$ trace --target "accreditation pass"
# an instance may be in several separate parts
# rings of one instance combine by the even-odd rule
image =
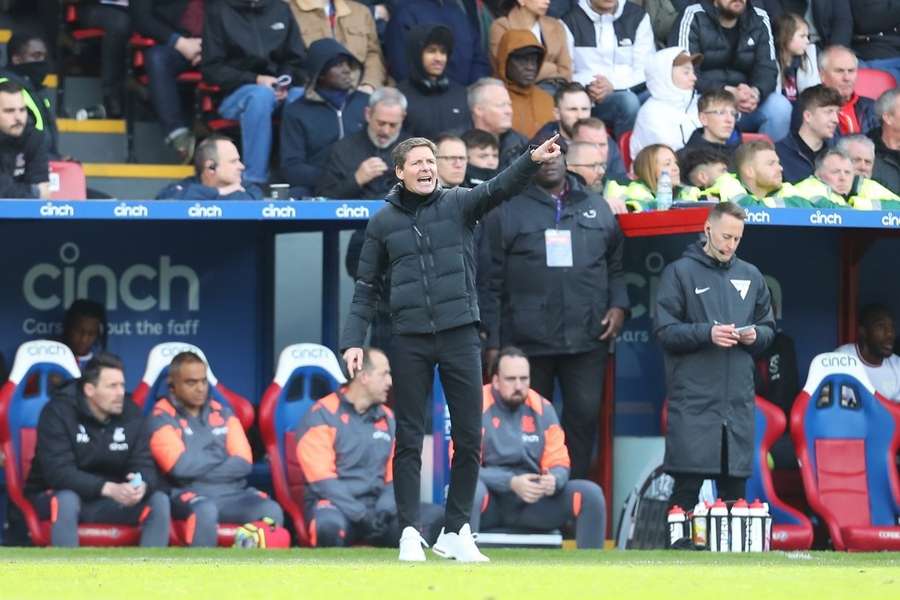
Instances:
[[[546,257],[548,267],[573,267],[573,255],[571,234],[571,230],[547,229],[545,233]]]

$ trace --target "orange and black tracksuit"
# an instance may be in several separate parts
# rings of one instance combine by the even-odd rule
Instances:
[[[284,520],[280,506],[261,492],[247,486],[246,478],[252,467],[252,458],[249,443],[239,421],[229,407],[209,398],[195,418],[176,400],[162,399],[154,406],[151,423],[150,450],[157,464],[172,486],[171,496],[173,518],[187,520],[188,542],[193,546],[216,546],[218,522],[243,523],[270,517],[280,526]]]
[[[305,514],[308,521],[310,538],[314,546],[341,546],[360,541],[375,545],[395,546],[399,539],[399,526],[393,486],[393,459],[396,427],[393,412],[385,406],[376,403],[360,414],[340,390],[317,401],[298,424],[296,453],[305,481]],[[442,512],[438,507],[422,508],[421,514],[427,518],[430,526],[441,519]]]
[[[531,389],[525,400],[519,405],[506,404],[489,383],[483,387],[483,420],[482,465],[472,513],[472,530],[477,531],[500,527],[540,531],[548,531],[562,527],[570,518],[576,521],[576,543],[579,548],[602,548],[606,525],[605,504],[601,488],[596,483],[585,480],[569,480],[570,461],[563,431],[553,406]],[[556,492],[531,504],[525,502],[511,488],[512,477],[527,473],[553,475],[556,480]]]

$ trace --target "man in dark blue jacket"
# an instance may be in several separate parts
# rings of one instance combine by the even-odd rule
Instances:
[[[292,186],[291,197],[310,196],[322,173],[322,169],[335,141],[362,131],[366,124],[364,113],[370,96],[357,89],[363,66],[338,42],[331,38],[321,38],[309,46],[308,63],[311,78],[302,98],[286,106],[283,112],[281,128],[281,170],[283,179]]]
[[[160,482],[148,445],[148,432],[140,409],[125,396],[125,384],[122,362],[114,355],[102,353],[87,363],[81,380],[69,382],[57,390],[40,415],[35,456],[25,489],[40,518],[52,520],[51,541],[53,546],[77,547],[78,543],[78,521],[116,524],[141,525],[141,546],[167,546],[169,537],[170,505],[166,494],[158,490]]]
[[[783,170],[784,181],[796,183],[812,175],[815,168],[816,158],[830,148],[838,126],[838,116],[842,103],[840,93],[821,84],[806,89],[799,96],[796,109],[802,120],[800,127],[775,145]]]
[[[204,80],[221,88],[224,96],[218,110],[223,117],[241,121],[242,155],[247,166],[246,179],[253,183],[266,184],[272,138],[272,116],[283,104],[292,102],[302,95],[306,74],[304,69],[305,51],[298,26],[287,4],[279,0],[223,0],[205,5],[205,18],[201,67]]]
[[[848,135],[860,133],[865,135],[879,126],[879,121],[875,111],[875,102],[870,98],[859,96],[855,91],[858,74],[858,59],[853,51],[843,46],[832,46],[819,53],[819,68],[822,84],[839,92],[843,103],[839,115],[839,130],[841,135]]]
[[[490,67],[476,17],[463,9],[460,3],[454,0],[416,0],[415,2],[399,2],[388,23],[384,42],[386,59],[392,76],[399,82],[410,77],[411,69],[407,56],[406,38],[410,29],[417,24],[445,24],[454,34],[454,50],[450,57],[446,73],[450,79],[462,85],[467,85],[490,74]]]
[[[215,134],[208,137],[197,147],[194,158],[195,175],[173,184],[167,186],[159,192],[156,199],[163,200],[258,200],[263,198],[263,191],[256,184],[246,183],[242,180],[244,169],[237,148],[230,139],[222,135]]]

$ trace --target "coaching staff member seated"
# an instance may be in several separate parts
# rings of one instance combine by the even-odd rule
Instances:
[[[663,272],[657,296],[654,331],[664,350],[668,404],[668,423],[664,467],[675,480],[670,505],[694,507],[703,479],[716,479],[720,498],[735,500],[745,495],[746,478],[751,474],[754,431],[754,356],[762,352],[773,340],[775,324],[766,282],[757,267],[737,257],[735,253],[743,235],[745,211],[734,203],[722,202],[712,209],[705,224],[705,239],[691,244],[680,258],[667,266]]]
[[[145,420],[138,406],[125,397],[125,382],[122,363],[114,354],[100,353],[85,364],[81,379],[68,382],[56,390],[41,413],[38,424],[38,437],[33,464],[25,489],[40,518],[51,520],[51,542],[52,546],[75,547],[79,545],[78,522],[91,522],[141,526],[140,545],[147,547],[163,547],[169,544],[170,504],[166,493],[157,490],[159,479],[149,448]],[[132,485],[136,476],[141,483]]]
[[[390,274],[390,310],[393,338],[389,355],[394,374],[394,406],[397,422],[396,452],[394,460],[395,492],[401,529],[400,555],[403,560],[425,560],[418,531],[421,452],[426,426],[426,408],[434,377],[434,367],[438,366],[452,421],[452,437],[456,451],[452,462],[444,529],[433,547],[438,555],[472,563],[489,560],[477,550],[468,522],[480,466],[482,374],[478,325],[480,319],[475,282],[473,234],[477,221],[489,210],[523,190],[543,161],[554,159],[561,153],[555,135],[533,151],[525,153],[496,177],[471,189],[444,189],[438,184],[435,145],[425,138],[412,138],[400,143],[391,154],[398,182],[386,199],[387,205],[368,222],[360,257],[353,301],[340,343],[351,378],[362,366],[364,337],[383,293],[381,284],[386,274]]]

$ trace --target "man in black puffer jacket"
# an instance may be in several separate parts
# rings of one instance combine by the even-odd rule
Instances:
[[[853,22],[853,48],[860,60],[865,61],[863,66],[889,71],[900,83],[900,0],[850,0]]]
[[[525,153],[495,178],[472,189],[444,189],[437,183],[436,147],[425,138],[412,138],[400,143],[392,154],[396,176],[401,180],[386,198],[388,204],[369,221],[358,267],[354,297],[340,342],[351,378],[362,367],[364,338],[382,293],[383,276],[390,274],[390,311],[393,333],[390,356],[393,372],[397,432],[394,465],[395,492],[402,534],[400,544],[400,560],[425,561],[417,529],[422,445],[425,432],[427,400],[432,387],[435,365],[439,367],[452,422],[452,438],[455,450],[451,470],[444,529],[433,547],[438,555],[467,562],[487,562],[475,545],[468,523],[480,465],[482,395],[481,348],[478,327],[480,319],[475,282],[474,227],[486,212],[523,190],[541,162],[555,158],[561,152],[554,136],[530,153]]]
[[[412,28],[407,35],[407,49],[411,76],[397,87],[408,99],[408,107],[404,128],[410,136],[427,138],[433,140],[443,133],[453,133],[459,135],[472,127],[467,98],[467,91],[465,87],[449,79],[446,74],[446,67],[453,48],[453,35],[448,27],[441,25],[420,25]]]
[[[774,41],[769,16],[763,9],[753,6],[749,0],[702,0],[686,7],[670,34],[670,46],[681,46],[692,54],[701,53],[705,56],[697,74],[696,89],[702,93],[723,87],[736,96],[738,109],[743,115],[737,126],[742,131],[758,131],[768,135],[775,143],[786,136],[790,128],[791,104],[783,95],[775,92],[778,74]]]

